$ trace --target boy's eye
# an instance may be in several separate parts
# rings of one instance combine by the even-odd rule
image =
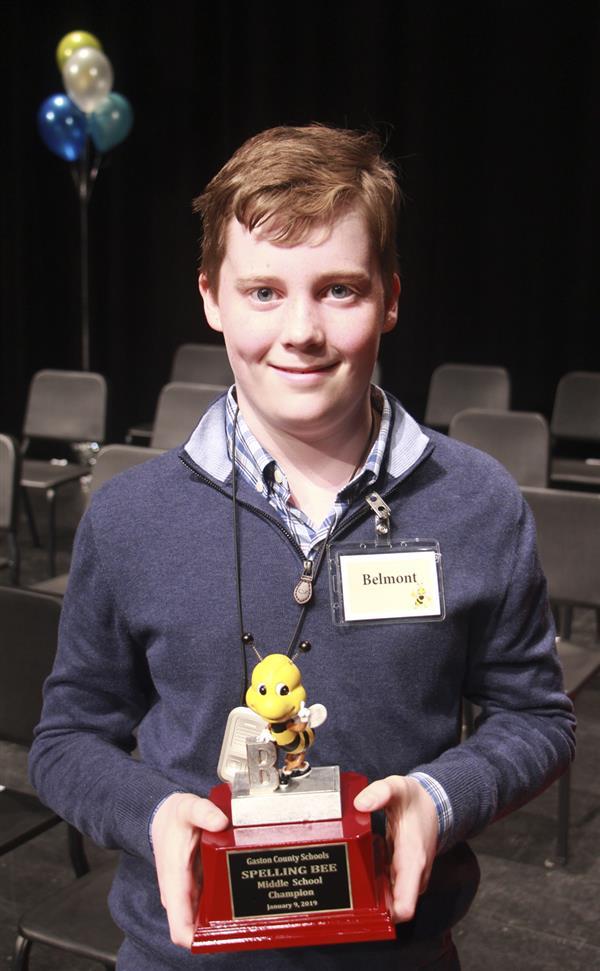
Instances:
[[[269,302],[274,297],[274,292],[271,288],[267,287],[260,287],[254,291],[255,296],[258,301],[263,302]]]
[[[346,285],[340,284],[333,284],[329,289],[329,291],[333,297],[337,299],[341,299],[351,295],[352,291]]]

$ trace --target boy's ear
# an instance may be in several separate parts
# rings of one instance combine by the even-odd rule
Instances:
[[[382,329],[382,333],[386,333],[392,330],[396,326],[398,314],[398,306],[401,289],[401,284],[398,274],[394,272],[389,293],[386,301],[386,305],[384,321]]]
[[[202,272],[199,274],[198,283],[199,291],[203,302],[206,319],[210,327],[215,331],[222,332],[222,328],[218,303],[208,283],[207,275]]]

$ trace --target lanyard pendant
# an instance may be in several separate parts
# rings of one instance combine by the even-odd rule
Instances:
[[[312,598],[313,582],[313,561],[305,559],[303,565],[303,572],[301,577],[294,589],[294,599],[299,605],[303,605],[309,602]]]

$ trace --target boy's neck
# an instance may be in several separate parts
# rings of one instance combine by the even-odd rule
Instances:
[[[354,476],[366,459],[378,431],[378,413],[371,407],[370,392],[364,403],[344,428],[335,429],[318,437],[310,435],[310,429],[301,435],[293,434],[281,429],[268,427],[254,421],[252,414],[248,415],[240,403],[240,409],[249,428],[265,450],[272,456],[287,478],[294,503],[300,509],[317,525],[322,522],[332,507],[335,497]]]

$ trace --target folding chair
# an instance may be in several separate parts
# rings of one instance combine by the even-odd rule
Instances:
[[[592,651],[574,643],[557,638],[557,648],[563,671],[565,691],[574,703],[581,691],[600,669],[600,652]],[[571,766],[558,781],[559,795],[557,849],[558,862],[564,864],[568,863],[569,847],[570,799]]]
[[[522,487],[522,492],[533,512],[537,527],[538,545],[541,561],[548,583],[550,600],[560,611],[559,635],[568,640],[571,634],[571,621],[573,608],[581,606],[600,609],[600,494],[563,490]]]
[[[0,629],[2,633],[0,644],[0,740],[29,748],[41,712],[43,683],[51,670],[55,656],[61,607],[58,601],[41,593],[10,587],[0,587]],[[0,855],[8,852],[63,821],[56,814],[44,806],[34,794],[11,787],[3,787],[0,802]],[[81,836],[70,826],[68,832],[70,857],[76,875],[84,875],[89,868],[85,856]]]
[[[91,469],[89,478],[88,495],[91,496],[103,484],[115,475],[131,467],[145,462],[163,453],[163,449],[151,448],[143,446],[116,444],[109,444],[100,449],[95,462]],[[69,574],[63,573],[32,585],[30,589],[60,597],[64,596],[67,586]]]
[[[548,483],[550,444],[550,434],[546,419],[540,414],[531,412],[497,411],[482,409],[470,409],[457,413],[450,422],[449,433],[451,437],[471,445],[493,456],[504,465],[521,486],[547,487]]]
[[[600,372],[576,372],[566,373],[560,380],[556,389],[550,426],[553,439],[553,457],[551,465],[551,483],[567,488],[577,486],[600,489]],[[575,451],[585,454],[589,452],[588,457],[578,457],[561,454]]]
[[[207,384],[198,384],[174,382],[166,385],[160,392],[150,444],[153,448],[166,449],[175,447],[183,443],[192,432],[201,417],[215,398],[227,390],[226,386]]]
[[[89,469],[86,465],[61,459],[42,460],[26,457],[32,439],[39,439],[73,446],[77,443],[90,453],[104,441],[106,427],[107,388],[105,379],[99,374],[91,372],[45,370],[35,373],[30,385],[23,431],[22,464],[21,484],[34,544],[40,545],[27,490],[41,490],[45,493],[48,509],[48,560],[50,577],[55,574],[55,501],[57,489],[84,476]]]
[[[113,922],[108,909],[107,900],[115,869],[115,863],[111,861],[61,889],[55,890],[52,896],[33,906],[19,918],[13,960],[13,971],[28,971],[30,951],[35,943],[42,944],[88,960],[97,962],[107,969],[115,969],[117,953],[123,938],[122,933]]]
[[[426,425],[442,430],[447,430],[454,415],[468,408],[482,408],[500,410],[507,410],[510,405],[511,382],[507,369],[499,367],[446,363],[436,368],[431,377],[428,391],[424,421]]]
[[[224,345],[199,343],[184,343],[177,348],[173,357],[168,383],[190,383],[216,385],[229,388],[234,381],[226,350]],[[149,443],[152,436],[152,422],[144,422],[129,428],[126,435],[126,442],[131,443],[138,439],[141,443]]]
[[[600,668],[600,650],[588,649],[569,642],[573,606],[584,606],[600,610],[600,495],[591,493],[538,488],[523,488],[522,491],[535,516],[540,560],[547,578],[550,601],[560,608],[559,638],[557,642],[558,653],[563,667],[566,691],[573,700],[580,691]],[[568,855],[570,772],[566,771],[559,781],[558,857],[561,862],[566,862]]]
[[[176,382],[223,385],[228,387],[235,381],[224,345],[196,343],[186,343],[178,347],[174,356],[170,378],[170,382]]]
[[[17,533],[18,529],[18,505],[20,474],[20,453],[16,440],[8,435],[0,434],[0,530],[7,535],[8,557],[0,557],[0,567],[8,566],[12,583],[18,586],[20,559]]]

